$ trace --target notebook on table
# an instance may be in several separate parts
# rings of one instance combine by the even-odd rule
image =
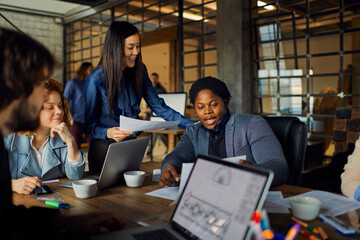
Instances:
[[[273,173],[269,170],[242,164],[241,165],[223,161],[219,159],[207,156],[199,155],[196,161],[177,205],[169,222],[164,224],[109,233],[104,235],[93,236],[92,240],[133,239],[162,239],[157,234],[166,234],[164,239],[204,239],[208,240],[227,239],[249,239],[251,234],[250,225],[252,217],[254,211],[261,209],[272,181],[273,177]]]
[[[123,183],[124,181],[123,173],[127,171],[139,170],[142,162],[149,139],[149,137],[144,137],[146,138],[141,138],[113,143],[109,145],[103,166],[100,175],[90,175],[81,179],[93,179],[98,181],[97,190],[103,189]],[[65,183],[59,186],[72,187],[72,181]]]

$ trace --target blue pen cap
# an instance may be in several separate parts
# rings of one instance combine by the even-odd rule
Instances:
[[[61,203],[60,205],[59,203],[59,208],[67,209],[71,207],[70,206],[68,203]]]
[[[285,234],[277,233],[275,233],[274,236],[273,240],[284,240],[286,236]]]

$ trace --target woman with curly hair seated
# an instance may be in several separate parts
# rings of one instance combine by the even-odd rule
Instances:
[[[12,181],[12,191],[23,194],[29,194],[33,191],[35,187],[41,187],[41,181],[50,179],[66,177],[75,180],[80,179],[83,175],[85,164],[85,156],[80,151],[73,136],[69,130],[70,113],[68,104],[62,92],[62,88],[61,84],[54,80],[50,79],[45,82],[45,88],[49,97],[44,103],[40,115],[40,123],[38,128],[33,132],[24,132],[12,134],[5,138],[5,145],[9,153],[10,168]]]

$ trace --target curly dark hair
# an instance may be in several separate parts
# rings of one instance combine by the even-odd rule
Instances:
[[[195,100],[199,92],[206,89],[210,90],[215,94],[221,98],[225,103],[227,107],[229,103],[231,98],[231,95],[225,83],[218,79],[213,77],[203,77],[205,78],[201,78],[192,84],[192,85],[189,92],[190,102],[195,105]]]

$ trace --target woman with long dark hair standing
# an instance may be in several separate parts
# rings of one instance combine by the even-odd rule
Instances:
[[[91,74],[85,88],[86,109],[85,116],[85,120],[88,131],[92,135],[92,139],[90,143],[88,157],[90,171],[94,173],[100,172],[104,161],[108,146],[112,143],[135,138],[139,134],[129,131],[123,131],[119,125],[119,115],[137,119],[139,118],[141,98],[144,98],[151,110],[166,120],[180,121],[179,127],[185,128],[185,127],[194,123],[166,105],[163,99],[159,98],[150,80],[145,66],[142,62],[140,40],[138,29],[130,23],[122,21],[123,22],[113,22],[110,26],[107,32],[101,57],[98,67]]]

